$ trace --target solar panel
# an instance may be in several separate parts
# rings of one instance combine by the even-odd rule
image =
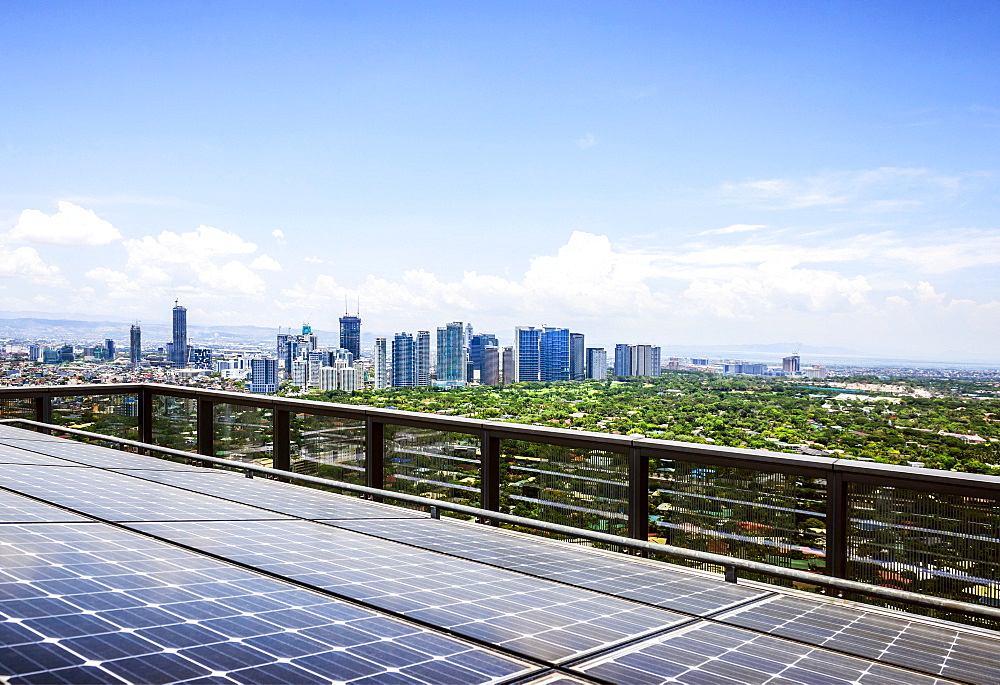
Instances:
[[[104,468],[174,470],[185,471],[200,467],[185,464],[96,445],[59,439],[46,441],[8,441],[8,445],[33,452],[63,459],[73,463]]]
[[[618,683],[697,683],[716,685],[762,685],[766,683],[788,685],[846,684],[871,685],[934,685],[946,682],[936,678],[760,634],[734,627],[702,621],[572,666],[585,674]]]
[[[993,638],[978,632],[934,624],[894,612],[890,615],[853,605],[849,607],[819,600],[782,595],[721,615],[719,620],[736,625],[914,669],[974,683],[995,684],[1000,682],[1000,667],[996,664],[1000,650],[1000,636]]]
[[[337,494],[261,478],[247,479],[243,474],[226,471],[205,470],[194,472],[129,471],[130,475],[169,485],[308,519],[351,519],[374,518],[388,519],[411,518],[425,518],[426,514],[402,508],[379,504]]]
[[[676,570],[654,562],[641,561],[631,557],[615,557],[584,547],[563,545],[482,526],[445,520],[422,519],[403,523],[373,520],[331,522],[336,526],[517,571],[679,611],[702,615],[715,612],[755,598],[768,596],[768,591],[741,585],[721,583],[716,579]]]
[[[519,682],[519,685],[591,685],[600,681],[596,681],[577,675],[572,675],[559,672],[553,672]]]
[[[84,517],[59,509],[59,508],[5,491],[0,490],[0,523],[56,522],[89,521]],[[2,554],[0,554],[0,563],[2,563]]]
[[[0,424],[0,441],[17,440],[57,441],[61,439],[52,435],[28,429],[17,428],[4,424]]]
[[[170,682],[199,679],[215,682],[360,682],[442,683],[441,672],[454,676],[453,682],[494,683],[538,671],[532,664],[383,614],[324,596],[104,524],[103,523],[0,525],[0,542],[5,554],[0,580],[0,674],[13,682]]]
[[[5,465],[0,471],[0,485],[27,494],[101,518],[114,521],[212,520],[221,519],[238,520],[288,518],[283,515],[185,491],[121,474],[97,469],[67,468],[27,465]]]
[[[581,589],[346,531],[329,526],[305,521],[271,522],[215,522],[155,523],[131,524],[134,528],[197,549],[317,587],[503,647],[528,657],[555,661],[575,657],[688,620],[682,615]]]
[[[24,449],[3,444],[0,444],[0,464],[29,464],[72,467],[79,467],[83,465],[38,453],[29,449]]]

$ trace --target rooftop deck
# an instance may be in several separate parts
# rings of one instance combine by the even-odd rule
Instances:
[[[0,673],[11,682],[123,682],[597,683],[1000,683],[1000,633],[750,582],[726,583],[712,574],[461,521],[431,519],[421,512],[274,481],[147,457],[3,426],[0,433]]]

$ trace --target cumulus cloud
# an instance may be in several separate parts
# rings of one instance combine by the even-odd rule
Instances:
[[[22,247],[10,250],[0,245],[0,277],[21,277],[37,284],[57,286],[64,285],[66,282],[57,266],[46,264],[41,258],[35,249],[31,247]]]
[[[285,237],[283,231],[279,229],[276,229],[271,232],[271,235],[275,238],[278,245],[286,245]]]
[[[48,215],[39,210],[27,209],[20,213],[17,223],[7,236],[10,241],[40,244],[76,246],[89,246],[104,245],[122,237],[119,231],[109,222],[98,217],[94,211],[85,209],[70,202],[59,201],[57,213]]]
[[[250,267],[254,269],[266,271],[283,271],[280,263],[266,254],[262,254],[257,257],[250,263]]]

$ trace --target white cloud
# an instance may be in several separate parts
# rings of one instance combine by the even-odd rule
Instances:
[[[307,263],[320,264],[324,263],[324,260],[316,257],[308,256],[303,258],[303,261]]]
[[[593,147],[597,142],[595,138],[592,133],[587,133],[584,137],[576,140],[576,144],[579,148],[583,149],[587,149]]]
[[[216,228],[202,225],[192,232],[178,234],[170,231],[163,231],[155,238],[147,236],[139,240],[126,240],[124,245],[129,257],[129,265],[135,267],[156,263],[197,264],[216,257],[255,253],[257,248],[255,244],[247,242],[234,233],[225,232]]]
[[[286,244],[284,232],[280,229],[276,229],[271,232],[271,235],[275,238],[278,245],[284,245]]]
[[[254,269],[268,271],[283,271],[280,263],[266,254],[261,254],[250,263],[250,267]]]
[[[766,225],[734,224],[723,228],[708,230],[700,232],[698,235],[721,235],[754,231],[768,227]]]
[[[95,212],[83,208],[70,202],[59,201],[57,213],[48,215],[39,210],[27,209],[21,212],[17,223],[7,236],[11,241],[41,244],[76,246],[89,246],[104,245],[122,237],[119,231],[109,222],[98,217]]]
[[[10,250],[0,245],[0,277],[21,277],[37,284],[56,286],[65,285],[66,282],[57,266],[46,264],[33,247],[22,247]]]

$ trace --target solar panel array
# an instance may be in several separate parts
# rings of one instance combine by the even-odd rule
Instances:
[[[1000,634],[751,584],[730,585],[698,572],[463,522],[429,519],[414,511],[267,480],[172,463],[0,426],[0,539],[0,675],[14,682],[321,682],[383,683],[484,682],[560,685],[600,682],[643,683],[999,683]]]

